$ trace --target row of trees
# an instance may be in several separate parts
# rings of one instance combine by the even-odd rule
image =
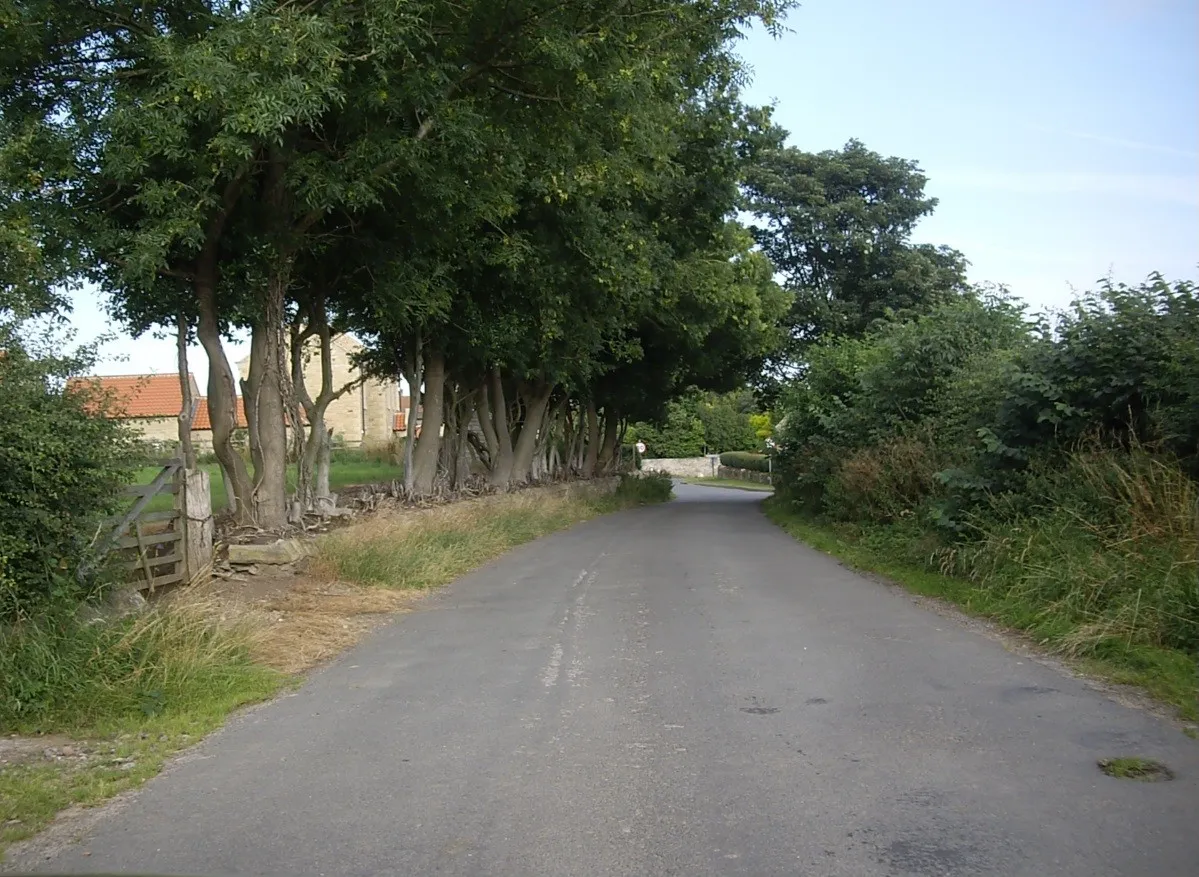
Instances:
[[[408,489],[422,494],[480,471],[499,488],[567,467],[586,475],[611,463],[626,422],[660,416],[664,403],[691,385],[727,391],[743,382],[774,349],[788,300],[748,231],[730,221],[749,166],[781,137],[765,113],[743,107],[737,93],[744,72],[729,46],[755,20],[775,27],[791,0],[624,0],[617,2],[378,0],[174,0],[150,5],[139,0],[16,0],[0,10],[0,157],[4,304],[10,313],[55,310],[64,284],[88,280],[108,296],[114,314],[133,332],[165,329],[200,341],[209,362],[208,396],[215,448],[240,517],[273,528],[289,516],[286,474],[288,455],[301,461],[297,500],[310,508],[325,494],[329,443],[323,412],[341,391],[326,368],[319,387],[304,386],[302,359],[339,331],[352,331],[368,344],[364,368],[406,377],[423,416],[422,434],[406,448]],[[251,333],[251,369],[240,387],[249,424],[250,468],[233,447],[237,383],[222,341],[236,327]]]

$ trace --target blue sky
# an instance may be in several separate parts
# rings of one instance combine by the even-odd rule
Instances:
[[[752,103],[777,102],[776,119],[791,132],[793,145],[812,151],[836,148],[855,137],[877,152],[918,160],[930,179],[927,191],[941,200],[936,213],[917,228],[916,240],[955,246],[972,262],[971,280],[1002,282],[1036,308],[1059,307],[1104,275],[1135,283],[1156,269],[1170,278],[1197,278],[1199,261],[1199,2],[1188,0],[809,0],[789,17],[790,32],[776,40],[757,32],[741,45],[741,53],[755,70],[745,98]],[[173,341],[122,338],[107,346],[103,374],[173,370]],[[90,295],[79,295],[73,321],[81,341],[95,338],[106,319]],[[202,385],[206,380],[206,360],[196,348],[190,362]],[[246,355],[246,345],[229,345],[231,360]]]
[[[1035,307],[1066,305],[1073,287],[1085,290],[1103,275],[1134,283],[1156,269],[1171,278],[1196,278],[1199,253],[1199,4],[1192,0],[910,0],[807,0],[788,20],[790,31],[778,40],[756,33],[740,50],[755,72],[745,98],[754,103],[777,102],[776,119],[791,132],[791,143],[809,152],[836,148],[855,137],[877,152],[918,160],[930,180],[926,191],[941,200],[936,212],[918,227],[916,240],[955,246],[971,261],[971,280],[1002,282]]]

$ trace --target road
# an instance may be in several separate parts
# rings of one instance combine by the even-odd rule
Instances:
[[[791,540],[761,516],[758,493],[681,485],[676,502],[609,516],[524,547],[461,580],[318,673],[294,694],[242,715],[94,828],[94,835],[43,865],[49,870],[272,875],[882,875],[1194,875],[1199,873],[1199,745],[1165,722],[1114,701],[1086,683],[1026,657],[960,620],[938,613]],[[1105,777],[1096,759],[1121,753],[1160,758],[1177,772],[1175,781],[1151,784]]]

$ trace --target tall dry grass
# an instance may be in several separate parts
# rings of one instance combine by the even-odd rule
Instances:
[[[71,614],[58,614],[0,629],[0,729],[7,731],[65,731],[71,733],[100,732],[129,725],[165,713],[223,710],[270,695],[280,685],[278,674],[252,661],[255,625],[247,619],[229,616],[215,601],[198,598],[160,604],[132,619],[88,623]]]
[[[965,574],[1035,613],[1031,620],[1049,632],[1060,648],[1073,655],[1087,655],[1114,647],[1155,646],[1199,655],[1199,488],[1175,460],[1136,446],[1128,450],[1088,447],[1071,455],[1065,468],[1051,477],[1033,479],[1033,511],[1013,514],[1002,500],[974,523],[975,541],[942,554],[943,572]]]
[[[422,590],[445,584],[516,546],[590,518],[602,510],[596,498],[561,489],[489,497],[416,511],[408,510],[379,515],[325,538],[311,568],[313,575],[328,582],[345,582],[405,590]]]
[[[831,519],[842,521],[893,522],[913,515],[931,499],[944,493],[944,486],[937,478],[937,474],[952,465],[944,451],[933,440],[931,434],[892,437],[872,446],[854,450],[841,460],[827,484],[823,500],[824,510]]]

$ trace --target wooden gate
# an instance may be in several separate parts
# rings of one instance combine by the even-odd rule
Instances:
[[[106,541],[100,548],[100,557],[117,551],[120,556],[119,567],[132,572],[134,588],[151,591],[159,587],[186,581],[187,577],[185,523],[180,501],[182,461],[172,459],[149,484],[129,487],[122,494],[136,500],[128,512],[114,521]],[[174,496],[171,509],[146,511],[152,501],[161,494]]]

